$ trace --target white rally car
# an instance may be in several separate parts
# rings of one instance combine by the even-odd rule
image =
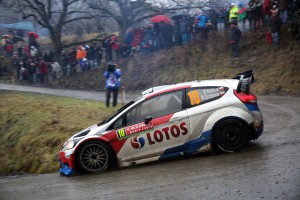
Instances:
[[[249,70],[230,79],[198,81],[162,86],[151,88],[142,93],[142,96],[124,106],[115,113],[103,121],[79,132],[67,140],[60,150],[60,174],[69,175],[75,170],[90,172],[100,172],[110,167],[113,162],[120,166],[124,166],[182,155],[189,155],[208,147],[212,147],[225,152],[234,152],[246,146],[250,140],[256,139],[263,133],[263,118],[257,103],[257,97],[250,92],[250,85],[254,82],[253,71]]]

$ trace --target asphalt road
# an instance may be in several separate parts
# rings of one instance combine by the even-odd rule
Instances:
[[[300,98],[283,96],[259,96],[259,104],[265,119],[265,130],[262,136],[257,141],[253,142],[245,149],[237,153],[214,155],[210,153],[203,153],[187,158],[178,158],[167,161],[151,163],[128,168],[114,169],[105,173],[67,177],[61,177],[58,173],[39,175],[24,175],[0,177],[0,199],[102,199],[116,199],[120,200],[143,199],[224,199],[236,200],[245,199],[254,200],[258,199],[299,200],[300,196]],[[83,95],[87,99],[95,99],[99,93],[85,92],[78,97],[77,91],[66,92],[60,90],[63,94],[78,98]],[[0,90],[4,87],[0,83]]]

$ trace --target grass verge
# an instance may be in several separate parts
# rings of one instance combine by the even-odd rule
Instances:
[[[69,98],[27,93],[0,91],[0,164],[0,173],[4,174],[13,173],[45,173],[54,172],[59,169],[58,154],[61,145],[74,133],[93,124],[100,122],[100,121],[118,108],[106,108],[104,103],[87,100],[81,100]]]

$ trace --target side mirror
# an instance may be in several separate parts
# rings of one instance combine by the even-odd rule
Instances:
[[[144,118],[144,122],[147,126],[152,120],[152,116],[148,116]]]

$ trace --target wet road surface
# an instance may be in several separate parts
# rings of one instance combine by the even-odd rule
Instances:
[[[111,170],[105,173],[86,175],[79,175],[71,177],[62,177],[57,173],[38,175],[24,175],[0,177],[0,199],[119,199],[179,199],[249,199],[253,200],[257,199],[300,200],[300,97],[272,96],[259,96],[259,105],[264,116],[265,130],[263,134],[257,141],[253,142],[245,149],[237,153],[214,155],[210,153],[201,153],[188,158],[178,158],[167,161],[158,162],[131,167]],[[89,96],[89,91],[85,95]]]

